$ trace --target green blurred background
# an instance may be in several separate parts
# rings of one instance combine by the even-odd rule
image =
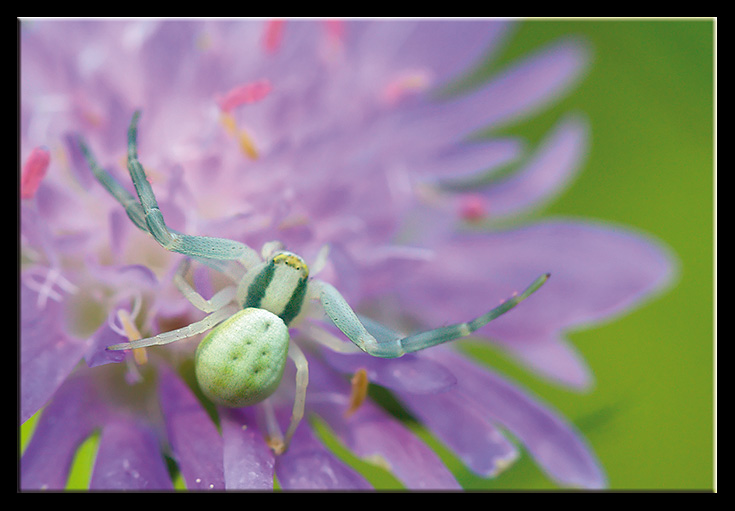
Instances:
[[[605,467],[612,489],[712,489],[714,484],[713,410],[714,392],[713,278],[714,158],[714,55],[715,25],[714,20],[531,20],[523,22],[506,48],[497,67],[562,36],[578,35],[589,43],[594,55],[590,71],[579,87],[556,106],[508,130],[536,140],[564,113],[572,109],[588,115],[592,129],[591,153],[581,175],[561,197],[541,213],[582,216],[622,223],[655,235],[674,250],[680,259],[680,277],[671,290],[640,308],[601,327],[575,332],[568,335],[594,371],[597,386],[589,393],[577,394],[545,384],[486,348],[474,346],[468,349],[526,386],[569,417],[587,437]],[[494,481],[476,478],[453,459],[451,466],[466,488],[553,488],[527,455]]]
[[[566,415],[586,436],[608,473],[611,489],[712,489],[714,484],[713,411],[714,364],[713,359],[713,175],[714,21],[708,20],[531,20],[522,22],[500,56],[487,67],[488,73],[562,36],[575,35],[587,40],[595,57],[588,74],[578,88],[553,107],[505,130],[537,141],[561,115],[573,109],[588,115],[592,129],[591,151],[583,172],[566,192],[539,215],[572,215],[619,222],[655,235],[671,247],[680,258],[680,276],[675,286],[662,296],[608,324],[568,335],[594,371],[597,386],[590,392],[582,394],[561,389],[541,381],[485,346],[465,341],[462,348],[493,365]],[[494,481],[474,476],[449,452],[417,427],[417,432],[438,451],[465,489],[542,489],[555,487],[526,455]],[[334,443],[325,427],[319,429],[341,457],[358,466],[377,487],[398,488],[397,482],[383,471],[356,459]],[[68,486],[81,489],[87,485],[96,446],[95,437],[82,446]],[[34,422],[23,427],[23,445]]]

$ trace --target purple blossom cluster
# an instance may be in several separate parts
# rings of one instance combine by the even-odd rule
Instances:
[[[570,90],[583,74],[590,58],[584,43],[563,39],[504,68],[482,85],[454,95],[442,91],[484,59],[492,59],[513,29],[507,20],[386,21],[334,20],[29,20],[21,22],[20,179],[20,422],[41,413],[20,463],[21,489],[64,489],[77,446],[95,432],[100,438],[90,483],[92,489],[172,489],[170,458],[189,489],[268,489],[276,479],[283,489],[369,489],[369,481],[325,447],[308,419],[301,422],[286,453],[276,455],[268,445],[260,406],[225,408],[209,404],[190,377],[196,339],[135,353],[107,351],[109,345],[168,331],[202,318],[171,282],[182,256],[166,251],[132,223],[121,206],[96,181],[79,149],[79,136],[86,138],[102,166],[132,190],[125,168],[126,132],[132,113],[140,108],[139,154],[168,225],[180,232],[229,238],[257,248],[275,239],[310,263],[323,260],[320,278],[334,285],[356,310],[403,332],[431,328],[476,318],[547,271],[552,279],[519,306],[473,334],[549,380],[581,390],[592,385],[592,373],[563,333],[622,313],[663,288],[672,277],[672,258],[654,239],[622,227],[580,219],[552,218],[520,224],[508,222],[547,203],[569,184],[585,159],[590,131],[580,115],[563,116],[536,147],[510,136],[472,137],[479,129],[495,129],[536,112]],[[355,390],[366,383],[387,388],[400,404],[474,473],[493,478],[519,456],[519,443],[551,480],[565,487],[604,488],[605,472],[576,427],[536,397],[448,344],[390,360],[337,352],[313,342],[314,331],[331,332],[316,320],[293,324],[290,338],[305,350],[309,364],[306,416],[319,416],[351,453],[388,469],[406,488],[457,489],[459,484],[438,456],[413,431],[369,397],[355,403]],[[282,425],[287,425],[294,393],[294,369],[290,364],[271,402]],[[210,297],[223,285],[220,273],[194,262],[191,281],[201,296]]]

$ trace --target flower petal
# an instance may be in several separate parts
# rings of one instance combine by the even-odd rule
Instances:
[[[126,355],[125,351],[112,351],[105,349],[109,346],[130,340],[111,329],[108,323],[104,323],[97,332],[93,336],[84,356],[86,362],[89,367],[95,367],[111,363],[119,363],[125,360]]]
[[[488,125],[497,126],[514,121],[558,99],[576,83],[586,68],[589,58],[587,46],[579,41],[570,39],[554,43],[514,63],[491,78],[488,83],[474,92],[440,104],[426,111],[421,117],[430,122],[429,129],[433,126],[443,125],[463,133],[468,133]]]
[[[223,440],[212,420],[188,387],[169,369],[160,367],[159,388],[162,409],[167,427],[167,437],[182,474],[189,489],[225,489],[223,462]]]
[[[366,354],[359,353],[351,354],[340,354],[325,350],[324,355],[326,361],[335,369],[343,373],[352,374],[361,369],[365,369],[369,380],[390,389],[423,394],[431,394],[444,391],[456,384],[456,377],[442,365],[416,355],[409,354],[397,359],[379,359]]]
[[[48,300],[43,308],[39,305],[38,293],[21,284],[20,290],[21,337],[20,352],[20,421],[24,422],[46,403],[69,375],[86,350],[86,343],[63,334],[62,319],[62,304],[53,300]]]
[[[588,126],[584,120],[576,116],[564,119],[558,123],[546,137],[522,168],[512,174],[508,179],[495,183],[485,190],[477,190],[489,203],[489,213],[492,219],[517,214],[541,206],[558,194],[570,181],[579,169],[587,152]]]
[[[349,30],[359,34],[355,42],[358,53],[354,58],[370,58],[372,62],[371,73],[376,74],[384,74],[396,73],[406,69],[425,69],[430,72],[435,81],[435,86],[444,85],[451,78],[457,77],[458,73],[466,71],[484,54],[496,48],[509,31],[510,23],[506,20],[457,20],[439,23],[404,20],[396,20],[389,23],[376,23],[358,22],[350,25]],[[377,66],[376,59],[384,59],[382,70]]]
[[[348,406],[349,389],[344,379],[321,366],[313,359],[310,363],[310,392],[307,398],[309,409],[323,418],[341,440],[354,454],[368,461],[387,468],[393,474],[409,489],[455,489],[460,488],[453,476],[434,452],[400,422],[393,418],[369,401],[365,402],[349,417],[344,414]]]
[[[539,361],[534,369],[558,381],[574,385],[585,385],[588,372],[577,355],[559,340],[564,331],[601,322],[634,307],[670,283],[675,272],[675,262],[670,254],[653,239],[612,225],[570,220],[554,220],[541,222],[516,229],[472,235],[458,235],[437,249],[435,258],[398,275],[402,281],[395,283],[403,306],[431,327],[438,316],[448,323],[467,321],[484,313],[544,273],[552,273],[549,281],[519,306],[479,330],[476,334],[490,337],[523,361]],[[559,363],[533,355],[541,350],[564,357],[564,361]],[[573,382],[563,369],[575,366]],[[546,345],[550,341],[558,345],[552,350]]]
[[[275,459],[273,453],[264,441],[264,435],[259,429],[253,408],[231,409],[220,408],[220,417],[223,441],[224,455],[224,468],[225,484],[227,489],[250,489],[273,490],[273,483]]]
[[[470,400],[479,412],[508,430],[524,444],[541,468],[553,479],[563,485],[593,489],[606,487],[606,479],[597,459],[576,429],[541,403],[491,371],[474,363],[450,349],[440,349],[431,351],[430,356],[447,364],[462,375],[456,392]]]
[[[93,431],[101,423],[104,410],[96,396],[93,385],[87,380],[78,377],[68,379],[55,394],[54,399],[42,412],[32,437],[20,461],[21,489],[63,489],[66,484],[69,470],[77,448]],[[39,378],[43,375],[41,373],[33,375]]]
[[[289,449],[276,459],[276,471],[281,487],[288,490],[304,490],[308,489],[329,490],[346,490],[350,489],[365,490],[371,488],[370,484],[357,472],[340,461],[319,442],[311,431],[308,423],[302,423],[293,436]]]
[[[456,454],[473,472],[486,477],[493,477],[513,463],[518,456],[516,448],[487,417],[482,415],[475,405],[464,397],[458,390],[454,388],[443,393],[430,395],[398,393],[398,397],[421,422]]]
[[[411,171],[413,174],[422,175],[432,178],[438,177],[456,180],[476,176],[481,170],[484,175],[493,170],[497,170],[519,159],[524,150],[524,144],[517,138],[496,138],[485,141],[464,142],[446,147],[417,164]]]
[[[169,474],[156,436],[150,427],[130,418],[117,417],[104,425],[90,483],[90,490],[115,490],[120,489],[131,490],[166,490],[174,488]]]

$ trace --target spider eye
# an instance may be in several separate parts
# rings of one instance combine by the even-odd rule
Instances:
[[[273,260],[275,264],[284,264],[302,273],[304,277],[308,277],[309,271],[308,266],[302,258],[294,253],[282,251],[275,254]]]

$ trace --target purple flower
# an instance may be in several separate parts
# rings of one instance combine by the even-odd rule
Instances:
[[[533,113],[569,90],[584,72],[588,56],[584,44],[565,39],[500,71],[487,83],[460,94],[441,93],[482,58],[491,58],[511,29],[506,21],[72,21],[28,21],[21,26],[21,376],[20,422],[43,410],[21,461],[21,488],[63,488],[77,446],[96,431],[101,437],[89,487],[97,489],[164,489],[174,487],[164,456],[173,460],[188,489],[272,489],[274,475],[283,489],[371,487],[364,477],[325,448],[308,419],[299,424],[285,453],[272,448],[274,432],[287,429],[296,387],[295,365],[288,363],[276,392],[261,404],[232,408],[216,405],[203,395],[192,374],[196,339],[124,352],[105,348],[192,324],[205,316],[175,289],[181,255],[163,249],[96,180],[77,141],[83,137],[99,164],[136,197],[125,169],[126,132],[134,111],[141,109],[137,149],[168,227],[178,232],[236,240],[256,249],[275,239],[320,270],[319,278],[333,285],[358,312],[405,334],[474,319],[549,271],[554,277],[518,307],[472,333],[514,356],[532,370],[563,385],[586,389],[593,380],[589,369],[564,337],[565,331],[621,314],[665,286],[672,276],[672,257],[654,240],[621,227],[573,219],[550,219],[509,229],[494,226],[551,200],[572,180],[586,153],[589,129],[581,115],[564,117],[534,150],[511,137],[471,137],[479,129],[501,125]],[[319,416],[350,452],[390,470],[407,488],[459,488],[455,479],[431,448],[364,392],[369,384],[388,388],[402,405],[476,473],[493,478],[519,456],[516,438],[553,481],[565,486],[596,488],[606,486],[604,471],[575,427],[532,395],[447,344],[388,360],[345,350],[352,345],[311,308],[290,325],[290,337],[308,358],[307,417]],[[224,266],[192,263],[192,288],[207,299],[228,285]]]

